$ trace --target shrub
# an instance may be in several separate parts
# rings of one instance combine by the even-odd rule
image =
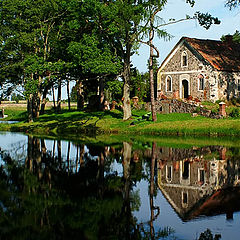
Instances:
[[[235,108],[231,111],[230,115],[231,117],[236,118],[240,117],[240,112],[239,108]]]
[[[196,113],[200,113],[201,111],[201,107],[199,106],[197,106],[194,112]]]
[[[232,97],[230,101],[231,103],[231,104],[235,106],[237,103],[237,98],[233,97],[233,99]]]

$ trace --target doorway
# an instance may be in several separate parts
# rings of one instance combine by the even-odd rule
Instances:
[[[182,96],[184,99],[189,97],[189,82],[187,80],[183,80],[182,83]]]

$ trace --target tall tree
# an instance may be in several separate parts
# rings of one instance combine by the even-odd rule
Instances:
[[[70,42],[67,48],[67,52],[70,57],[71,65],[71,74],[76,80],[79,108],[83,106],[82,101],[83,100],[82,87],[87,86],[91,88],[96,88],[96,85],[105,80],[110,75],[118,75],[121,67],[121,64],[115,51],[103,35],[101,28],[107,25],[106,19],[102,18],[102,14],[105,3],[97,0],[90,0],[83,3],[85,4],[79,4],[79,1],[75,0],[75,6],[71,10],[71,18],[69,22],[69,28],[71,29],[70,38]],[[98,25],[101,20],[102,26]]]
[[[66,2],[61,0],[38,0],[34,1],[26,0],[2,0],[0,3],[1,11],[0,16],[1,26],[1,50],[3,63],[1,69],[4,74],[3,78],[11,80],[12,83],[22,83],[24,86],[25,94],[28,99],[29,105],[29,113],[30,119],[39,116],[41,97],[45,88],[50,89],[48,81],[55,78],[49,78],[49,72],[53,76],[59,73],[64,64],[60,59],[56,59],[53,53],[57,46],[56,44],[60,39],[61,26],[66,12]]]

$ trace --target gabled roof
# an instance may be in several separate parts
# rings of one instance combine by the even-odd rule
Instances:
[[[205,60],[214,68],[217,70],[224,71],[240,71],[240,44],[233,42],[231,38],[227,38],[227,40],[223,42],[222,41],[203,39],[199,39],[186,37],[182,37],[167,57],[162,64],[160,68],[164,65],[165,65],[168,59],[174,52],[180,44],[184,44],[191,49],[191,48],[194,50]]]

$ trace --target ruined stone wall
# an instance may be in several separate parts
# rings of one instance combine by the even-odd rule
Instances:
[[[167,114],[172,113],[196,113],[197,115],[201,115],[207,117],[218,119],[226,117],[225,115],[221,115],[220,111],[216,113],[206,109],[202,106],[198,104],[191,101],[188,102],[176,100],[177,99],[167,99],[165,100],[159,100],[155,102],[155,105],[157,113]],[[148,102],[145,106],[145,110],[147,111],[151,111],[151,104],[149,103]]]
[[[164,100],[159,100],[155,102],[156,107],[156,111],[159,113],[167,114],[170,113],[191,113],[195,112],[198,107],[199,109],[201,108],[197,105],[196,105],[181,101],[174,99],[168,99]],[[151,111],[151,107],[149,102],[146,106],[146,110],[149,111]]]

